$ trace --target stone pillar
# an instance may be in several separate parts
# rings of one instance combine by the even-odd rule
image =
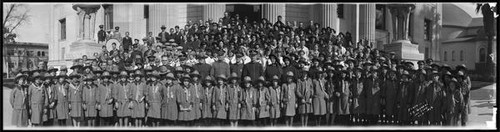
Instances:
[[[360,4],[360,11],[359,15],[360,27],[360,37],[358,37],[362,39],[365,38],[368,40],[368,44],[371,42],[375,43],[375,37],[376,39],[375,33],[376,9],[375,4]]]
[[[286,15],[285,17],[286,11],[286,5],[284,4],[263,4],[262,7],[262,14],[263,18],[265,18],[271,23],[273,24],[278,21],[277,17],[281,15],[282,16],[282,20],[281,21],[286,24]]]
[[[224,17],[224,13],[226,9],[226,5],[224,4],[208,4],[203,6],[203,20],[206,21],[210,19],[213,21],[211,22],[218,22],[219,19],[223,17]]]
[[[339,30],[339,20],[337,12],[337,4],[322,4],[321,7],[322,8],[321,27],[328,27],[332,28],[336,30]]]

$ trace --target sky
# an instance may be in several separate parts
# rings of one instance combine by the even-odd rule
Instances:
[[[16,28],[14,32],[17,36],[16,41],[19,42],[28,42],[45,43],[49,43],[49,38],[48,40],[49,34],[49,20],[50,6],[47,4],[27,4],[28,9],[29,7],[29,12],[30,18],[29,23],[27,23]]]

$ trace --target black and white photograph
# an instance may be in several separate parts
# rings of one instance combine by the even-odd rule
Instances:
[[[387,3],[379,2],[363,3],[321,2],[299,3],[251,3],[209,3],[97,2],[79,3],[75,1],[62,3],[12,2],[3,2],[3,41],[2,45],[3,77],[3,130],[309,130],[379,130],[408,129],[497,130],[497,29],[498,11],[496,2],[421,2]]]

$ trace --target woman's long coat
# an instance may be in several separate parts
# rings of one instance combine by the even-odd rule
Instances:
[[[281,117],[282,100],[283,92],[281,86],[276,86],[278,87],[271,87],[269,88],[270,98],[270,118],[273,119],[277,119]]]
[[[312,85],[313,87],[313,111],[314,115],[325,115],[326,113],[326,100],[328,97],[327,93],[326,92],[326,80],[322,79],[313,79]]]
[[[16,85],[12,91],[11,92],[9,101],[11,105],[13,110],[12,115],[12,125],[14,125],[18,127],[24,127],[28,126],[28,108],[27,110],[28,104],[28,89],[24,89],[24,86],[22,86]]]
[[[296,84],[292,82],[293,83],[286,84],[288,83],[282,85],[283,91],[283,96],[284,110],[283,108],[284,112],[283,111],[284,116],[295,116],[296,112],[296,106],[297,108],[296,99],[296,94],[295,90],[296,88]]]
[[[99,117],[112,117],[113,115],[113,94],[114,96],[116,91],[115,88],[115,84],[114,84],[110,82],[108,83],[104,82],[104,83],[99,84],[97,89],[98,89],[99,92],[97,94],[97,102],[100,106],[99,115]]]
[[[142,118],[146,117],[145,101],[146,97],[146,92],[147,88],[145,83],[140,82],[138,83],[132,83],[128,86],[131,88],[129,88],[131,95],[131,100],[133,104],[133,108],[131,110],[131,117],[134,118]]]
[[[228,111],[228,119],[231,120],[239,120],[240,118],[240,110],[241,106],[240,102],[242,95],[242,90],[240,86],[237,84],[235,85],[231,84],[233,85],[228,85],[227,98],[228,99],[226,99],[229,106]]]
[[[162,119],[166,119],[169,120],[174,121],[178,119],[178,115],[177,96],[177,92],[180,88],[180,85],[174,84],[170,86],[166,86],[164,90],[163,91],[162,111]]]
[[[97,87],[96,87],[93,85],[85,85],[83,89],[83,102],[86,108],[84,110],[84,116],[87,117],[97,117],[97,91],[98,93]]]
[[[68,96],[68,100],[70,103],[70,116],[73,117],[83,117],[83,107],[82,109],[83,101],[82,93],[83,91],[83,85],[81,84],[77,85],[69,84]]]
[[[213,112],[213,118],[222,119],[227,119],[226,99],[227,93],[227,89],[226,85],[221,86],[223,87],[216,86],[213,91],[213,94],[212,105],[216,107],[215,108]]]
[[[349,105],[350,104],[349,101],[351,94],[349,86],[350,86],[348,81],[344,80],[338,80],[336,89],[336,93],[339,93],[337,98],[338,98],[336,106],[337,112],[335,113],[342,115],[350,114]]]
[[[242,92],[243,94],[241,102],[242,105],[241,110],[241,120],[255,120],[256,115],[255,115],[257,100],[258,102],[256,95],[257,97],[257,91],[255,88],[251,87],[247,88],[244,88],[243,92]]]
[[[298,102],[298,114],[308,114],[313,112],[312,104],[313,102],[312,100],[314,92],[313,87],[313,82],[312,80],[308,78],[307,80],[300,79],[297,83],[296,93]],[[302,102],[303,101],[305,102]]]

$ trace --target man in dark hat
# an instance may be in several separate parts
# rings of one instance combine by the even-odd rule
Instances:
[[[162,25],[161,27],[161,31],[158,35],[156,39],[158,39],[156,40],[164,45],[168,42],[169,37],[168,32],[165,31],[166,29],[165,25]]]
[[[98,43],[101,44],[105,43],[107,34],[106,33],[103,29],[104,25],[99,25],[99,29],[100,29],[98,32]]]
[[[259,76],[263,76],[264,74],[263,67],[261,63],[257,62],[258,56],[257,54],[252,54],[251,61],[250,63],[244,65],[242,73],[242,76],[250,76],[252,79],[253,80],[257,79]]]

